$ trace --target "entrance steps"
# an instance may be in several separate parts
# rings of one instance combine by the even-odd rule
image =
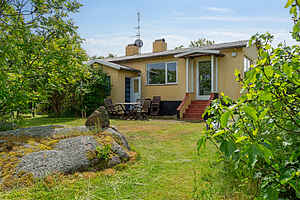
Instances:
[[[196,101],[192,101],[188,108],[183,115],[183,120],[188,121],[203,121],[202,115],[207,107],[209,106],[210,102],[210,100],[194,100]]]

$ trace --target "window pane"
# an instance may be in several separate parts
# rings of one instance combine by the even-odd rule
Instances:
[[[176,64],[175,62],[173,63],[168,63],[167,66],[167,82],[170,83],[175,83],[176,81]]]
[[[211,63],[210,61],[208,62],[199,62],[199,68],[198,73],[199,71],[198,77],[199,83],[198,90],[198,94],[201,95],[210,95],[211,91]]]
[[[165,82],[165,63],[157,63],[153,64],[149,64],[147,65],[148,77],[148,84],[164,84]]]

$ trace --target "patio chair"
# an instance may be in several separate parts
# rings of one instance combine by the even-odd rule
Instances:
[[[151,104],[151,115],[158,115],[160,110],[160,105],[161,97],[159,96],[154,96]]]
[[[141,108],[137,110],[137,118],[141,118],[143,120],[148,120],[149,118],[149,113],[151,104],[151,100],[147,99],[145,99],[142,104]]]
[[[108,98],[107,97],[104,101],[104,105],[108,112],[110,116],[119,116],[123,111],[121,107],[119,106],[121,105],[115,105],[112,103],[112,99]]]

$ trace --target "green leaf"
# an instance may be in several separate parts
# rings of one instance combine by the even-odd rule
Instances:
[[[233,153],[236,149],[235,144],[231,141],[223,141],[221,145],[220,146],[220,150],[224,153],[227,158],[229,158]]]
[[[259,120],[262,120],[264,118],[268,111],[268,109],[264,109],[259,116]]]
[[[225,133],[225,130],[220,130],[216,132],[213,136],[214,137],[220,136],[221,135]]]
[[[266,66],[264,69],[265,73],[268,78],[271,78],[272,77],[274,72],[272,68],[272,66],[268,65],[270,66]]]
[[[277,200],[279,195],[279,192],[275,189],[271,187],[270,187],[266,190],[268,191],[264,194],[263,198],[269,200]]]
[[[287,8],[291,6],[294,1],[295,0],[288,0],[285,6],[285,8]]]
[[[253,119],[255,121],[257,121],[257,114],[256,110],[252,107],[248,106],[243,106],[242,108],[243,110],[246,114],[247,115]]]
[[[206,136],[203,136],[198,140],[197,145],[197,151],[199,155],[199,153],[201,148],[204,147],[205,147],[206,142],[207,138]]]
[[[287,169],[282,175],[280,178],[280,182],[281,184],[285,184],[289,181],[294,178],[295,174],[295,171],[292,169]]]
[[[244,141],[245,139],[249,139],[248,138],[247,136],[240,136],[242,137],[238,137],[238,140],[237,138],[236,143],[238,143]]]
[[[247,151],[248,155],[249,163],[252,169],[253,168],[254,168],[255,165],[258,160],[257,158],[259,153],[259,152],[256,145],[254,144],[252,144]]]
[[[223,113],[220,120],[221,124],[220,122],[222,128],[225,128],[227,125],[229,119],[230,113],[230,111],[226,111],[228,112]]]

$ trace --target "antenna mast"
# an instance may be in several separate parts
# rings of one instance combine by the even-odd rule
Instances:
[[[139,38],[141,38],[141,33],[140,18],[140,12],[137,12],[138,22],[138,26],[136,27],[137,31],[136,37],[138,38],[136,39],[134,44],[136,44],[134,45],[140,48],[143,46],[143,41]]]
[[[137,39],[140,39],[141,35],[140,28],[141,30],[140,21],[140,12],[137,12],[138,22],[138,26],[136,27],[137,29],[137,36],[136,34]]]

